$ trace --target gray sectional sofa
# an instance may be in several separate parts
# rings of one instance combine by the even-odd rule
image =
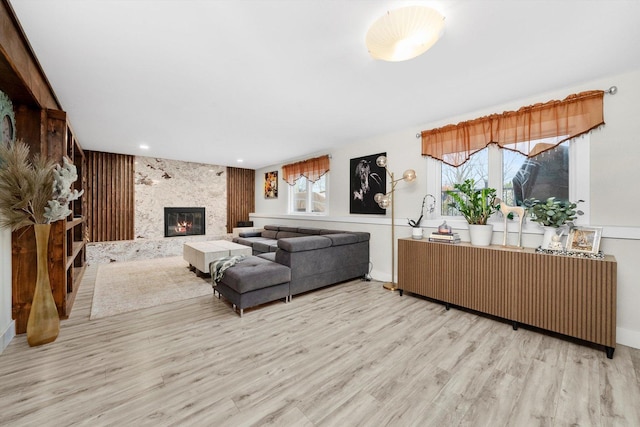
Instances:
[[[240,233],[239,237],[234,238],[234,242],[252,247],[253,256],[246,258],[227,270],[222,279],[216,286],[216,291],[229,300],[242,312],[244,308],[283,298],[290,301],[293,295],[367,275],[369,271],[369,233],[302,227],[267,225],[262,232]],[[282,296],[284,286],[288,287],[288,299]],[[288,283],[282,282],[288,272]]]

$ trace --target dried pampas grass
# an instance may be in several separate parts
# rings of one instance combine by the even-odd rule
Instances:
[[[33,224],[44,224],[50,222],[45,216],[45,209],[52,198],[54,190],[54,172],[55,162],[36,153],[32,160],[29,157],[29,147],[22,140],[5,144],[0,144],[0,227],[8,227],[14,230]]]

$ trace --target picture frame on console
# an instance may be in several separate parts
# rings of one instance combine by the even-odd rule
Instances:
[[[350,214],[371,214],[386,215],[386,210],[380,207],[374,200],[374,195],[378,193],[386,194],[386,168],[376,165],[376,159],[381,156],[387,156],[385,152],[350,159],[350,169],[349,174],[351,178],[350,189]]]
[[[596,254],[599,252],[600,241],[602,232],[602,227],[590,227],[581,226],[572,228],[568,236],[566,244],[566,250],[570,252],[578,252]]]
[[[278,171],[273,171],[265,173],[264,190],[264,195],[265,199],[273,199],[278,197]]]

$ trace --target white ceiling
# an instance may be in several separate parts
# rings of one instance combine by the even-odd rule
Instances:
[[[314,154],[373,136],[416,126],[449,117],[614,74],[640,68],[640,1],[636,0],[452,0],[413,2],[370,0],[200,0],[10,0],[17,15],[84,149],[157,157],[255,169]],[[445,36],[429,51],[415,59],[397,64],[370,59],[363,40],[369,25],[389,9],[418,3],[435,7],[446,16]],[[140,150],[140,144],[148,144],[149,150]]]

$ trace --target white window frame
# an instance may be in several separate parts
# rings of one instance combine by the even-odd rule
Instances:
[[[569,140],[569,201],[584,200],[577,207],[585,213],[578,220],[580,225],[590,225],[590,135],[586,134]],[[427,156],[427,175],[427,192],[436,196],[436,208],[434,212],[434,217],[428,224],[432,226],[439,224],[444,220],[453,227],[466,228],[466,222],[462,216],[441,216],[442,209],[440,196],[442,187],[441,176],[442,162]],[[495,144],[490,144],[488,148],[488,158],[489,168],[488,173],[489,187],[497,189],[496,194],[502,194],[503,187],[502,172],[502,150]],[[494,213],[489,222],[494,223],[494,228],[501,230],[502,218]],[[533,231],[538,229],[537,224],[530,221],[526,221],[522,231]]]
[[[289,214],[296,215],[303,215],[324,216],[328,215],[329,207],[329,171],[323,175],[325,182],[325,212],[315,212],[311,211],[313,204],[313,196],[312,189],[313,183],[304,177],[299,178],[306,180],[307,187],[306,212],[296,211],[295,208],[295,191],[294,193],[295,186],[289,186],[288,196],[289,200],[288,207]]]

